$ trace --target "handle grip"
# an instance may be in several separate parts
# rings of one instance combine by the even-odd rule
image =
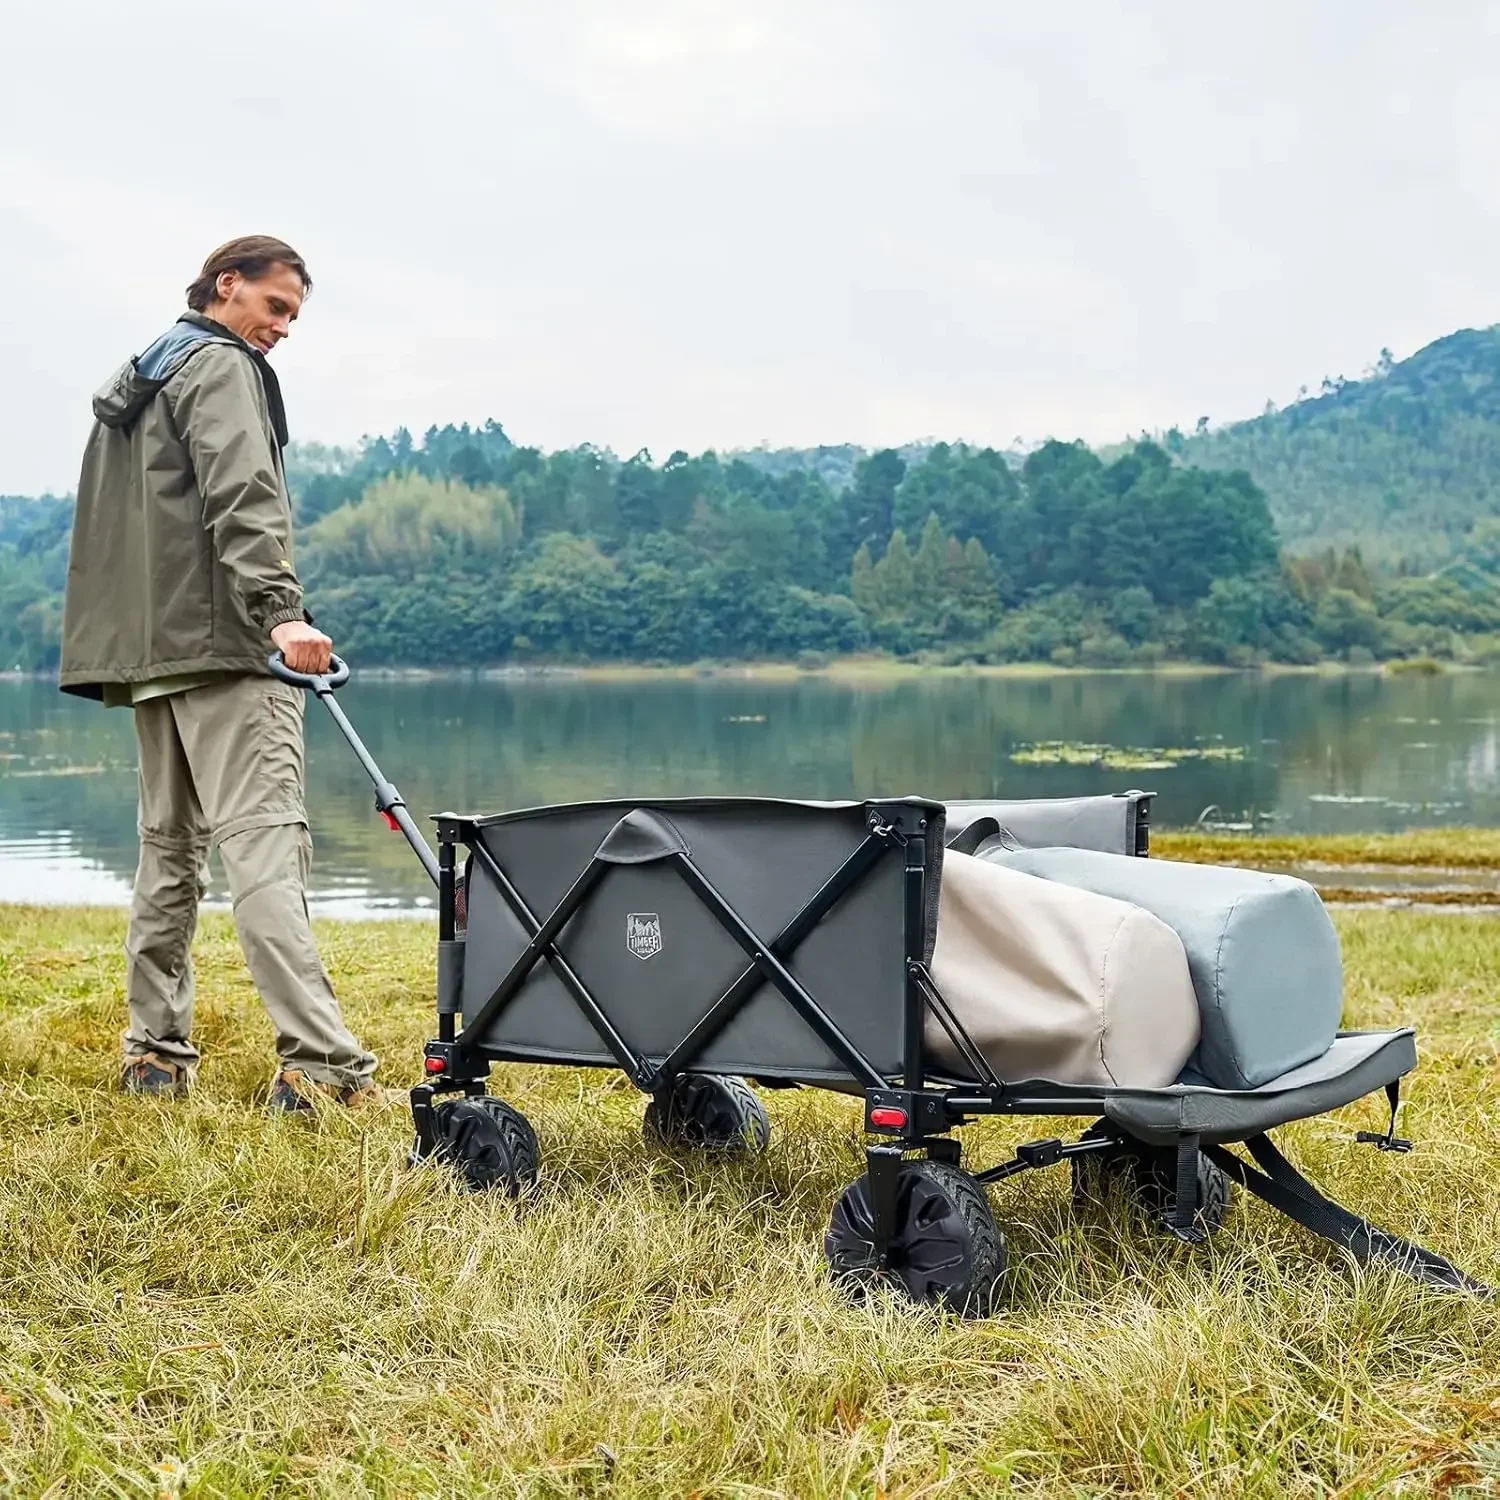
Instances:
[[[296,672],[286,665],[282,654],[278,649],[269,656],[267,664],[272,675],[293,686],[311,691],[320,697],[337,689],[346,683],[350,675],[350,670],[346,662],[336,654],[331,656],[331,672],[327,674],[311,674]]]

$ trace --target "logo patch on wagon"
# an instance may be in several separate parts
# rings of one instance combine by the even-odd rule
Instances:
[[[626,920],[626,946],[632,954],[643,961],[653,957],[662,950],[661,922],[658,914],[628,914]]]

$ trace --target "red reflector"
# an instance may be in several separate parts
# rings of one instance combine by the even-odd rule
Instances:
[[[424,1067],[428,1073],[437,1074],[444,1070],[445,1064],[443,1059],[436,1057],[428,1057],[425,1061]]]
[[[893,1107],[878,1107],[871,1110],[869,1114],[869,1120],[872,1125],[883,1127],[904,1128],[907,1123],[907,1115],[905,1110]]]
[[[400,831],[400,826],[394,815],[389,811],[382,811],[381,815],[388,827],[392,831]]]

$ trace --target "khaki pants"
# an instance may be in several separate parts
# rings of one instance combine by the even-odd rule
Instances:
[[[373,1074],[377,1061],[346,1028],[310,931],[305,891],[312,851],[303,798],[303,692],[269,678],[236,677],[139,703],[133,708],[139,752],[139,861],[127,940],[127,1056],[152,1051],[192,1068],[199,1056],[190,1039],[195,985],[190,953],[210,848],[219,848],[245,960],[275,1030],[281,1065],[298,1068],[315,1081],[347,1086]]]

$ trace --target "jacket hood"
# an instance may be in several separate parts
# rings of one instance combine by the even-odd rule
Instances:
[[[239,342],[184,318],[153,342],[145,352],[126,361],[94,395],[92,405],[94,415],[101,424],[116,429],[128,428],[171,377],[190,353],[207,342]]]
[[[105,427],[127,430],[194,351],[209,343],[228,344],[245,352],[255,363],[265,391],[279,445],[284,447],[287,441],[285,412],[278,381],[265,356],[226,327],[200,313],[186,313],[142,353],[127,360],[94,395],[91,408],[96,419]]]

